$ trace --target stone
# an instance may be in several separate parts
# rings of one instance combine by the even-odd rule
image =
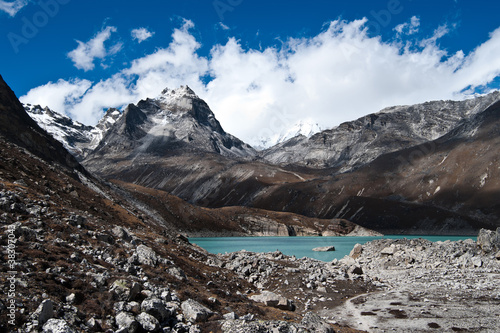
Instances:
[[[497,253],[495,256],[496,259],[499,260],[500,260],[500,251],[498,252]]]
[[[483,229],[481,229],[478,235],[477,242],[478,246],[485,252],[487,253],[491,252],[496,249],[500,249],[500,228],[497,228],[496,232],[491,230]]]
[[[354,246],[349,255],[351,258],[356,259],[361,255],[362,251],[362,245],[358,243]]]
[[[53,311],[54,306],[53,302],[50,300],[44,300],[38,307],[36,311],[34,313],[34,319],[38,321],[39,325],[43,325],[50,319],[54,316],[54,309]]]
[[[189,299],[181,303],[181,307],[184,315],[186,319],[192,322],[205,322],[210,316],[214,314],[211,310],[197,302],[191,299]]]
[[[479,257],[473,257],[471,260],[471,261],[475,268],[476,267],[481,267],[483,263],[481,258]]]
[[[130,234],[128,230],[120,226],[117,226],[112,229],[112,231],[113,235],[117,238],[123,240],[127,242],[129,242],[132,240],[132,236]]]
[[[110,288],[110,291],[116,295],[118,299],[124,301],[128,301],[130,296],[130,289],[127,285],[127,281],[123,280],[117,280],[115,281],[114,281]]]
[[[320,252],[328,252],[335,251],[335,247],[333,246],[325,246],[323,247],[317,247],[312,249],[313,251]]]
[[[301,324],[307,328],[310,332],[321,333],[335,333],[335,332],[331,326],[323,321],[319,316],[311,312],[307,312],[304,316],[301,322]]]
[[[139,283],[135,282],[133,282],[131,287],[130,290],[128,298],[129,301],[132,301],[136,299],[139,294],[140,296],[141,290],[142,292],[142,287]]]
[[[291,300],[286,299],[286,298],[269,291],[264,291],[259,295],[255,295],[248,297],[252,300],[256,302],[263,303],[267,306],[278,308],[284,310],[291,311],[295,311],[295,306]]]
[[[146,312],[143,312],[136,316],[136,320],[145,331],[150,332],[155,332],[159,331],[160,327],[159,321],[154,317]]]
[[[389,247],[385,247],[385,248],[381,250],[380,254],[385,255],[393,255],[395,252],[395,247],[391,246]]]
[[[362,275],[363,273],[363,269],[358,265],[352,265],[348,270],[348,274],[353,275]]]
[[[86,324],[89,329],[93,332],[97,332],[102,331],[102,327],[100,321],[94,318],[90,318],[87,322]]]
[[[156,298],[151,298],[153,299],[148,299],[144,300],[141,304],[141,310],[153,316],[161,322],[167,320],[171,317],[175,316],[175,310],[171,312],[171,309],[167,308],[166,303],[160,299]]]
[[[66,298],[66,302],[70,304],[73,304],[74,303],[76,299],[76,295],[73,293],[69,295]]]
[[[139,328],[139,324],[135,319],[133,315],[127,312],[121,312],[116,315],[115,319],[116,325],[117,325],[119,329],[126,329],[128,333],[132,333],[137,332]]]
[[[144,245],[139,245],[136,249],[136,253],[138,262],[141,264],[150,265],[150,266],[154,266],[158,263],[158,258],[156,254],[153,249]]]
[[[225,320],[236,320],[240,317],[234,312],[230,312],[231,313],[224,314],[223,317]]]
[[[42,332],[45,333],[75,333],[75,332],[64,319],[50,319],[43,325]]]
[[[170,267],[167,271],[168,274],[171,275],[177,279],[181,281],[183,281],[187,280],[187,278],[185,272],[179,268],[175,266],[174,267]]]

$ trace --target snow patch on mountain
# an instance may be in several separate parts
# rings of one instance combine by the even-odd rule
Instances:
[[[254,143],[254,148],[258,150],[263,150],[284,142],[296,137],[301,136],[309,138],[315,134],[322,131],[322,128],[313,120],[309,118],[301,120],[296,123],[291,127],[284,130],[281,133],[277,133],[269,137],[261,137],[258,141]]]

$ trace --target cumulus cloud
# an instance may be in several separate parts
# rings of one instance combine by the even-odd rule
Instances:
[[[122,49],[122,43],[117,43],[107,49],[104,43],[109,40],[112,33],[117,31],[116,27],[108,26],[98,33],[91,39],[85,43],[77,40],[78,46],[77,48],[68,53],[68,57],[72,60],[76,68],[86,71],[92,70],[95,68],[94,59],[104,59],[107,57],[117,53]]]
[[[174,30],[170,44],[132,62],[130,66],[103,81],[91,84],[84,80],[62,81],[33,89],[21,101],[33,101],[44,94],[44,103],[85,123],[96,123],[105,107],[120,107],[147,97],[155,97],[166,87],[172,88],[187,84],[208,103],[225,130],[252,144],[258,143],[260,138],[283,132],[302,120],[312,119],[323,128],[330,128],[391,105],[412,104],[431,100],[464,98],[464,89],[484,86],[500,74],[500,28],[491,33],[488,40],[467,55],[460,51],[450,54],[439,46],[437,40],[448,32],[446,26],[438,27],[432,35],[422,39],[402,43],[398,40],[386,42],[379,37],[370,37],[367,32],[367,19],[351,21],[334,20],[319,34],[310,38],[290,38],[278,47],[270,47],[256,50],[243,47],[244,42],[230,37],[224,45],[215,45],[208,56],[198,56],[200,44],[189,30],[195,25],[190,21],[185,21],[182,27]],[[66,88],[60,90],[58,84]]]
[[[149,30],[145,28],[137,28],[139,29],[134,29],[131,31],[131,35],[133,39],[138,41],[138,43],[141,43],[146,40],[150,38],[154,35],[154,32],[147,31]]]
[[[414,16],[410,18],[410,22],[407,22],[396,26],[394,29],[398,34],[399,35],[412,35],[418,32],[419,30],[420,24],[420,20],[418,17]]]
[[[28,4],[28,0],[17,0],[9,2],[7,1],[0,0],[0,11],[4,11],[12,17],[13,17],[23,8]]]

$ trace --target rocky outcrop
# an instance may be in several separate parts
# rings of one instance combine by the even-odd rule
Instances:
[[[477,242],[481,249],[487,253],[495,251],[500,251],[500,227],[496,229],[496,232],[491,230],[481,229],[478,236]]]

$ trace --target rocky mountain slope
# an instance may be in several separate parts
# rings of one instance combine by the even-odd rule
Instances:
[[[108,130],[97,147],[86,159],[86,165],[98,164],[102,158],[118,160],[126,160],[146,158],[153,156],[158,157],[166,156],[175,152],[206,152],[219,154],[223,156],[244,158],[254,156],[255,152],[252,148],[224,131],[207,104],[196,95],[188,86],[173,90],[165,89],[159,98],[143,100],[136,105],[128,105],[122,115]]]
[[[268,162],[276,164],[297,164],[317,168],[335,168],[342,172],[346,172],[361,166],[372,161],[380,155],[403,149],[434,140],[444,135],[454,128],[461,122],[484,110],[500,99],[500,92],[495,92],[486,96],[463,101],[435,101],[417,105],[389,107],[377,113],[368,115],[353,121],[344,123],[335,128],[321,132],[309,137],[298,136],[268,149],[260,153],[261,157]]]
[[[499,158],[498,151],[492,148],[499,144],[500,136],[496,129],[500,123],[497,103],[484,111],[472,116],[447,134],[436,140],[381,156],[352,172],[338,174],[336,168],[321,170],[289,166],[281,167],[256,161],[246,162],[225,158],[211,154],[198,155],[182,154],[145,162],[135,161],[122,161],[94,170],[109,178],[120,179],[127,182],[167,191],[193,203],[208,207],[241,206],[253,207],[275,211],[286,211],[317,218],[343,218],[383,233],[422,233],[473,234],[482,227],[497,227],[500,215],[500,207],[495,200],[500,190]]]

